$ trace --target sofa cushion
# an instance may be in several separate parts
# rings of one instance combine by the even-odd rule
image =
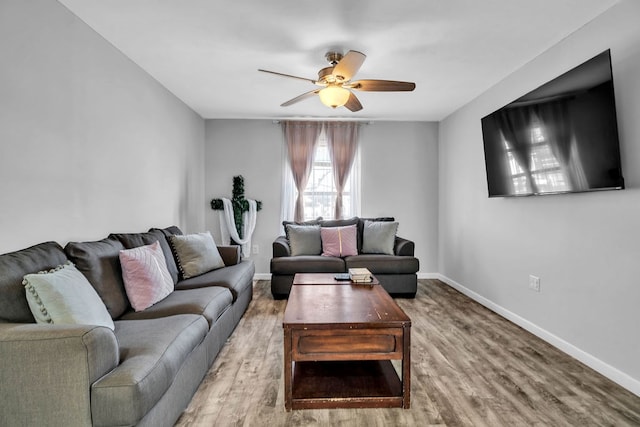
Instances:
[[[359,220],[358,217],[352,217],[354,218],[346,219],[323,220],[319,220],[321,227],[342,227],[352,225],[357,225]]]
[[[232,304],[233,298],[229,289],[223,287],[211,286],[203,288],[174,291],[166,298],[145,310],[137,312],[131,311],[122,316],[120,320],[132,320],[162,318],[180,314],[196,314],[204,316],[207,320],[210,327]]]
[[[70,261],[52,270],[25,275],[23,282],[26,292],[26,298],[37,323],[60,324],[76,324],[104,326],[114,331],[114,324],[104,304],[94,289],[83,274],[78,271]]]
[[[369,254],[364,254],[345,258],[346,268],[368,268],[374,275],[379,274],[413,274],[418,272],[419,268],[419,263],[417,258],[408,256],[398,256]]]
[[[159,242],[155,241],[154,243],[120,251],[119,256],[123,273],[123,278],[127,295],[130,302],[135,311],[142,311],[168,296],[174,290],[174,284],[166,265],[164,255]]]
[[[322,251],[321,229],[319,225],[304,225],[288,224],[285,229],[287,238],[291,252],[291,256],[306,255],[320,255]]]
[[[394,255],[394,246],[398,224],[397,222],[375,221],[366,220],[364,223],[362,238],[362,248],[361,253],[368,254],[379,254]]]
[[[120,233],[110,235],[120,241],[126,249],[130,249],[151,244],[158,241],[162,249],[167,267],[174,284],[178,281],[178,269],[172,252],[164,232],[159,229],[152,229],[148,232],[142,233]]]
[[[136,425],[158,402],[168,389],[187,358],[203,341],[209,329],[205,318],[198,315],[184,314],[164,318],[145,320],[119,320],[115,322],[116,328],[115,333],[120,349],[120,364],[112,371],[91,385],[91,411],[93,425]]]
[[[165,235],[165,237],[168,237],[172,235],[182,235],[184,234],[180,228],[174,225],[164,228],[150,228],[149,231],[150,232],[154,231],[158,231]]]
[[[210,286],[218,286],[226,288],[230,290],[233,296],[234,303],[239,295],[246,291],[246,289],[253,285],[253,278],[255,271],[255,266],[253,262],[247,260],[235,265],[226,267],[222,269],[214,270],[199,276],[181,281],[176,284],[176,289],[192,289]]]
[[[339,257],[354,255],[358,255],[357,246],[357,229],[355,224],[350,226],[338,227],[324,227],[320,230],[322,242],[322,256]]]
[[[342,258],[321,256],[300,256],[296,257],[283,257],[271,259],[271,273],[275,274],[292,275],[296,273],[315,273],[346,272],[345,263]]]
[[[45,242],[21,250],[0,255],[0,322],[25,323],[31,323],[35,321],[25,297],[25,290],[22,283],[25,275],[51,269],[66,262],[67,258],[61,246],[55,242]]]
[[[323,219],[321,216],[315,219],[304,221],[283,221],[282,224],[284,229],[286,230],[287,225],[292,225],[290,224],[297,225],[319,225]]]
[[[217,248],[222,259],[226,267],[227,266],[236,265],[242,261],[241,246],[237,245],[218,245]]]
[[[201,233],[186,235],[173,235],[168,238],[173,252],[175,256],[182,280],[197,276],[212,270],[224,267],[225,265],[209,231]]]
[[[103,301],[112,318],[115,319],[121,316],[130,306],[125,290],[119,256],[119,252],[125,248],[119,240],[109,237],[99,241],[87,242],[70,242],[65,247],[65,251],[70,260],[74,263],[77,269],[85,275]]]

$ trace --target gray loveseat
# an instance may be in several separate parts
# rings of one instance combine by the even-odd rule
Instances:
[[[183,281],[167,239],[169,235],[182,233],[175,227],[134,234],[113,234],[100,241],[69,243],[64,249],[56,242],[47,242],[0,256],[0,404],[1,424],[13,426],[172,426],[185,409],[211,364],[247,309],[253,294],[254,264],[240,259],[239,248],[234,246],[217,247],[226,266]],[[24,275],[54,268],[70,260],[87,278],[104,303],[115,324],[115,331],[103,326],[48,324],[36,323],[25,298]],[[159,242],[175,287],[166,298],[142,311],[135,312],[127,301],[118,254],[120,250]]]
[[[292,255],[292,250],[289,238],[284,235],[277,237],[272,245],[273,257],[270,264],[271,278],[271,292],[275,299],[287,298],[290,292],[294,277],[296,273],[336,273],[347,272],[349,268],[368,268],[376,277],[388,293],[395,297],[414,298],[417,290],[417,273],[419,269],[419,260],[414,257],[415,242],[396,236],[394,237],[391,250],[387,254],[375,253],[367,253],[364,241],[365,227],[365,222],[393,222],[394,218],[390,217],[380,218],[354,218],[339,220],[325,220],[319,219],[302,223],[283,222],[286,230],[288,225],[331,227],[345,227],[355,225],[357,230],[357,255],[343,256],[325,256],[319,254]]]

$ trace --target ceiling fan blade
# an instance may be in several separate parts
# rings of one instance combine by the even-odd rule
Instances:
[[[354,89],[364,91],[413,91],[416,87],[415,83],[411,82],[394,81],[386,80],[360,80],[349,83],[348,87]]]
[[[360,102],[356,96],[352,93],[350,93],[350,96],[347,102],[344,106],[351,111],[354,112],[361,110],[363,108]]]
[[[293,78],[310,82],[316,85],[316,81],[311,79],[296,76],[277,72],[262,69],[258,69],[258,71],[268,73],[285,77]]]
[[[316,89],[318,90],[313,90],[302,94],[281,104],[281,107],[286,107],[303,100],[311,97],[317,94],[320,90],[321,89]]]
[[[363,63],[366,58],[366,55],[360,52],[351,50],[336,64],[332,73],[338,80],[347,81],[351,79],[357,72]]]

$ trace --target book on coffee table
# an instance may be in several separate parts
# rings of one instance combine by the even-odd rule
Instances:
[[[347,271],[349,271],[349,275],[353,283],[368,283],[372,282],[372,276],[370,271],[366,268],[351,268]]]

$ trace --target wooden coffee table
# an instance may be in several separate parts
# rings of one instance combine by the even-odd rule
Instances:
[[[304,274],[295,277],[284,315],[284,360],[285,410],[323,408],[410,407],[410,319],[379,284],[365,285],[334,281],[333,274],[318,275]],[[400,361],[398,372],[391,361]]]

